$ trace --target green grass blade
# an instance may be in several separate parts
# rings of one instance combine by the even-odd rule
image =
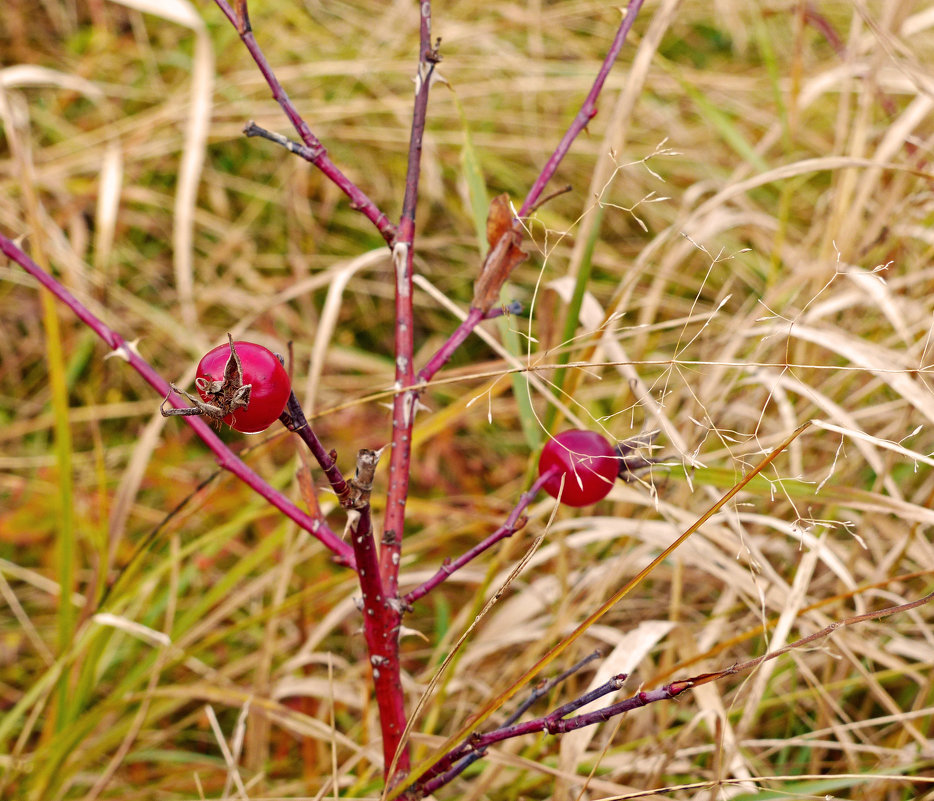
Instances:
[[[758,13],[753,15],[756,42],[769,78],[777,115],[781,123],[785,148],[790,152],[792,148],[792,144],[788,113],[781,87],[781,72],[770,33],[768,29],[761,8]]]
[[[755,168],[759,172],[767,172],[769,168],[764,159],[757,153],[741,131],[728,114],[722,110],[702,92],[681,76],[678,69],[669,62],[660,58],[657,64],[677,80],[685,95],[693,101],[700,113],[720,135],[724,142],[737,154]]]
[[[464,140],[460,158],[463,177],[467,185],[470,215],[474,225],[479,249],[481,256],[485,257],[489,249],[486,237],[486,223],[490,202],[482,170],[475,150],[472,141],[463,108],[455,94],[455,102],[460,118]]]
[[[68,415],[68,391],[57,307],[54,298],[47,292],[42,292],[43,323],[45,331],[51,402],[54,419],[54,448],[57,471],[59,516],[55,552],[56,570],[60,591],[57,618],[57,639],[58,653],[63,654],[68,650],[74,633],[75,613],[71,598],[74,589],[76,548],[73,504],[72,441]],[[60,729],[71,716],[67,672],[59,679],[56,728]]]
[[[485,257],[489,249],[486,234],[486,222],[490,204],[482,169],[471,139],[465,115],[460,101],[455,99],[461,122],[464,139],[461,155],[462,174],[467,185],[471,216],[475,228],[480,255]],[[535,452],[541,445],[541,432],[533,409],[526,376],[517,372],[511,378],[514,396],[516,400],[520,425],[529,448]],[[512,327],[509,317],[504,316],[497,319],[500,336],[508,352],[517,358],[522,358],[524,350],[518,332]],[[505,305],[511,301],[507,282],[501,291],[500,301]]]

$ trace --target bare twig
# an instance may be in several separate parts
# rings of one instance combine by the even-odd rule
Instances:
[[[466,317],[439,349],[418,373],[417,382],[422,383],[429,381],[450,359],[454,353],[470,335],[479,323],[486,318],[486,312],[480,308],[472,307],[468,312]]]
[[[424,0],[420,5],[420,50],[404,198],[396,242],[393,247],[393,262],[395,274],[395,387],[400,388],[414,384],[413,354],[414,350],[413,330],[412,273],[414,253],[415,217],[421,166],[422,143],[426,121],[428,97],[435,65],[440,59],[436,44],[431,43],[431,0]],[[393,403],[393,428],[389,472],[389,486],[380,559],[385,590],[391,596],[397,596],[399,564],[411,465],[411,433],[418,402],[418,392],[413,389],[396,394]]]
[[[591,702],[620,689],[627,678],[627,674],[617,674],[603,684],[544,716],[522,723],[517,723],[518,716],[511,716],[504,725],[486,734],[474,734],[460,747],[446,755],[424,774],[421,781],[413,787],[414,791],[408,797],[414,799],[429,795],[455,778],[470,764],[483,756],[491,744],[538,731],[547,731],[552,734],[560,733],[561,726],[567,721],[561,720],[571,712]]]
[[[506,720],[501,728],[512,726],[537,700],[550,692],[557,686],[579,671],[592,661],[601,656],[601,651],[597,649],[589,654],[577,663],[557,676],[545,682],[540,683]],[[488,748],[482,748],[464,757],[446,772],[437,776],[421,785],[421,791],[423,795],[430,795],[437,789],[444,786],[452,781],[472,764],[485,756]]]
[[[307,446],[326,476],[342,507],[346,506],[351,490],[336,463],[336,452],[326,450],[309,424],[293,390],[280,418],[281,422],[291,431],[298,435]]]
[[[671,682],[654,690],[640,691],[621,701],[593,711],[570,717],[571,713],[596,699],[621,688],[625,674],[616,675],[603,685],[556,709],[547,715],[522,723],[511,722],[485,734],[474,734],[431,766],[407,792],[407,798],[415,799],[425,797],[456,777],[467,765],[460,766],[469,758],[481,755],[491,744],[535,732],[544,731],[556,735],[604,722],[614,717],[655,702],[673,699],[685,692],[714,681],[751,670],[763,663],[827,637],[845,627],[901,613],[934,601],[934,591],[914,601],[851,617],[831,624],[822,629],[772,652],[721,670]]]
[[[383,621],[385,642],[385,663],[380,665],[376,688],[385,757],[384,775],[393,784],[408,775],[410,764],[408,744],[402,741],[406,720],[402,692],[398,637],[401,625],[402,605],[398,597],[398,577],[411,465],[411,434],[418,402],[418,391],[410,390],[394,395],[392,414],[393,424],[389,471],[389,483],[380,552],[380,570],[386,603]],[[400,220],[392,254],[395,277],[395,385],[396,389],[413,384],[414,320],[412,299],[415,220],[421,165],[422,147],[432,75],[436,64],[440,59],[437,42],[431,45],[431,0],[419,2],[420,20],[420,43],[405,189]]]
[[[388,771],[397,752],[406,721],[398,658],[399,612],[391,597],[386,595],[379,568],[379,561],[372,529],[371,509],[369,499],[375,471],[380,455],[379,451],[361,449],[358,454],[356,474],[350,482],[350,537],[356,561],[362,596],[360,604],[363,615],[364,634],[367,644],[383,739],[384,771]],[[400,763],[407,770],[408,762]]]
[[[372,222],[387,243],[392,247],[397,231],[388,218],[364,192],[331,161],[324,146],[298,112],[275,75],[254,37],[249,19],[246,0],[237,0],[237,11],[233,9],[227,0],[215,0],[216,4],[233,25],[263,76],[272,93],[306,146],[307,150],[290,149],[313,164],[350,199],[352,208],[361,212]],[[277,138],[272,135],[268,137],[282,144],[289,142],[285,137]],[[262,135],[255,131],[246,135]]]
[[[523,494],[503,525],[492,534],[453,561],[447,558],[440,569],[425,582],[405,595],[403,601],[407,607],[426,595],[455,572],[491,547],[524,527],[526,520],[521,515],[542,488],[552,477],[551,473],[547,472],[536,480],[527,492]]]
[[[622,21],[596,78],[578,113],[540,173],[526,197],[518,212],[519,217],[525,217],[537,203],[546,185],[550,181],[573,142],[597,113],[596,103],[608,75],[645,0],[630,0],[624,13]]]

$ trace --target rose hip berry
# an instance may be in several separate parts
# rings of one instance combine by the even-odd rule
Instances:
[[[205,354],[198,365],[195,383],[201,400],[172,385],[172,389],[188,398],[195,406],[190,408],[165,410],[163,402],[162,415],[204,415],[216,422],[223,422],[242,433],[257,433],[266,429],[279,418],[291,393],[290,380],[278,357],[265,347],[250,342],[234,342],[228,334],[228,344],[219,346]]]
[[[583,430],[570,430],[558,434],[545,445],[539,460],[538,471],[540,477],[551,471],[552,476],[544,485],[545,490],[564,504],[575,507],[590,505],[604,498],[611,490],[619,470],[618,454],[605,438],[594,432]],[[562,476],[564,476],[564,487],[561,491]]]

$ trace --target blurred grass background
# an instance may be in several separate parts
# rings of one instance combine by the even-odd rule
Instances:
[[[533,254],[507,288],[530,312],[486,329],[550,382],[563,361],[588,363],[563,373],[562,392],[532,384],[524,411],[502,351],[473,336],[427,395],[418,423],[403,578],[408,589],[498,526],[520,494],[555,391],[580,424],[620,439],[657,427],[664,464],[590,510],[561,510],[546,533],[550,501],[532,506],[528,528],[416,604],[403,645],[411,707],[460,634],[539,533],[546,537],[527,568],[469,640],[413,729],[416,757],[422,758],[643,566],[800,422],[819,420],[758,480],[567,652],[565,667],[599,645],[609,652],[601,672],[631,671],[630,690],[710,670],[778,647],[846,615],[909,600],[931,590],[934,398],[930,390],[934,5],[923,1],[769,3],[648,1],[589,125],[552,182],[572,186],[529,221]],[[351,575],[215,465],[183,423],[158,416],[159,399],[65,310],[53,307],[18,266],[2,264],[0,284],[0,797],[35,799],[317,798],[378,796],[381,786],[378,735]],[[392,384],[392,276],[383,241],[311,167],[268,142],[242,138],[245,121],[292,134],[236,35],[213,4],[9,0],[0,14],[0,224],[170,379],[188,386],[201,353],[231,332],[293,354],[296,389],[346,471],[357,448],[385,445],[391,420],[381,400],[359,400]],[[665,798],[933,798],[931,610],[924,609],[840,632],[828,642],[765,664],[756,672],[563,738],[532,737],[501,744],[439,798],[602,798],[666,787]],[[470,300],[478,267],[484,192],[521,200],[584,98],[620,18],[618,8],[587,0],[438,4],[433,19],[444,57],[430,103],[417,234],[419,365],[443,342]],[[417,38],[415,3],[304,1],[253,6],[255,34],[290,95],[332,157],[394,219],[401,203]],[[299,500],[296,447],[285,437],[224,434],[258,472]],[[601,678],[585,672],[553,694],[554,707]],[[564,322],[575,283],[586,289],[578,321]],[[100,592],[129,564],[101,611]]]

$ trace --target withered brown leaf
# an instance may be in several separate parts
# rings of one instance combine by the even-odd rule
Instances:
[[[475,284],[475,290],[472,306],[486,312],[495,304],[499,302],[500,290],[514,268],[526,258],[527,254],[521,247],[522,237],[520,231],[515,223],[509,203],[508,195],[502,194],[493,199],[487,219],[486,232],[490,248]]]

